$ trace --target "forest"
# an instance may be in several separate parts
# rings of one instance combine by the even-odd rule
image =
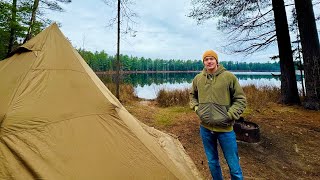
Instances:
[[[121,66],[121,71],[201,71],[203,68],[203,64],[201,60],[180,60],[172,59],[168,60],[160,59],[153,59],[141,57],[136,57],[125,55],[120,54]],[[78,49],[78,51],[91,68],[95,71],[112,71],[116,70],[116,56],[109,55],[103,51],[97,52],[93,52],[81,49]],[[225,61],[221,61],[220,64],[223,64],[226,69],[233,71],[265,71],[276,72],[280,71],[280,66],[279,62],[268,62],[264,63],[256,62],[251,62]]]

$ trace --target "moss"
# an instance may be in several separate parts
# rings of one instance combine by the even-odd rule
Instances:
[[[189,107],[183,106],[177,106],[169,108],[168,107],[169,111],[171,111],[175,113],[187,113],[191,111],[192,111]]]
[[[163,108],[159,109],[159,111],[155,114],[154,119],[155,117],[155,125],[158,126],[170,126],[174,125],[175,121],[178,117],[176,117],[182,114],[180,113],[186,113],[190,112],[190,109],[186,107],[180,106],[173,106],[175,107]]]

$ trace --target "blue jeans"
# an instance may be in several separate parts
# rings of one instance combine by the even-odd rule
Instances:
[[[207,129],[201,126],[200,127],[200,133],[204,147],[205,152],[207,157],[210,170],[212,176],[214,180],[221,180],[223,179],[218,154],[217,144],[218,140],[223,152],[225,158],[229,167],[231,178],[233,180],[243,179],[242,171],[239,162],[238,150],[236,140],[236,136],[234,131],[228,132],[214,132]]]

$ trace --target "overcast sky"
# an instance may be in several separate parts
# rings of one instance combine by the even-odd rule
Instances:
[[[234,55],[230,54],[226,54],[222,46],[227,42],[226,35],[216,29],[215,21],[206,21],[203,25],[198,25],[194,19],[187,17],[191,9],[190,0],[161,0],[157,1],[149,0],[138,0],[131,6],[131,10],[137,13],[139,17],[135,19],[137,23],[133,28],[137,31],[134,38],[131,33],[121,39],[121,54],[129,55],[154,59],[157,58],[165,59],[200,60],[204,51],[208,49],[212,49],[218,52],[219,60],[224,61],[230,61],[263,62],[271,61],[269,57],[277,54],[277,48],[276,48],[247,57],[238,54]],[[116,17],[116,7],[112,8],[104,4],[102,0],[73,0],[72,3],[61,6],[66,10],[63,13],[51,12],[47,14],[49,18],[60,23],[62,32],[70,40],[74,47],[79,48],[84,48],[91,51],[99,51],[103,50],[111,55],[116,55],[116,24],[112,27],[107,27],[110,19]]]

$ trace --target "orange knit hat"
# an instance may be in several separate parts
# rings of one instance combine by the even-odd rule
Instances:
[[[211,56],[209,57],[214,57],[217,61],[218,64],[218,56],[216,52],[212,50],[208,50],[206,51],[205,51],[202,57],[202,62],[205,58]]]

